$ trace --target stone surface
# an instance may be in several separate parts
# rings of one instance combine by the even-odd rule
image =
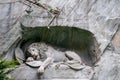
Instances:
[[[91,80],[119,80],[120,78],[120,55],[115,53],[114,51],[106,50],[104,54],[101,58],[100,62],[99,62],[97,67],[95,69],[95,74],[93,79]]]
[[[117,30],[120,24],[120,0],[65,0],[40,0],[42,4],[46,4],[52,7],[53,9],[57,7],[62,10],[58,19],[55,19],[51,25],[64,25],[73,26],[89,30],[90,31],[94,34],[97,39],[100,44],[101,42],[100,48],[102,52],[105,51],[100,60],[97,67],[95,69],[95,74],[92,80],[119,80],[120,76],[118,75],[120,75],[119,68],[120,70],[119,59],[120,55],[118,54],[120,50],[119,45],[119,29],[116,35],[115,34]],[[16,2],[16,0],[0,0],[0,46],[0,54],[2,54],[4,52],[8,51],[8,56],[6,56],[7,59],[9,57],[11,60],[11,56],[9,53],[13,52],[8,50],[10,49],[9,48],[16,40],[20,36],[18,32],[19,32],[19,22],[21,22],[26,25],[29,26],[47,26],[53,17],[53,15],[48,14],[47,11],[44,10],[35,6],[34,6],[31,8],[35,10],[29,15],[26,15],[25,9],[28,7],[19,2]],[[36,76],[36,71],[33,71],[32,75],[29,78],[28,76],[31,74],[27,73],[20,73],[22,77],[18,77],[16,77],[16,80],[22,79],[22,78],[27,76],[29,80],[33,80]],[[113,46],[115,49],[115,51],[106,50],[106,46],[111,42],[112,41],[113,45]],[[86,71],[81,72],[80,76],[86,74],[87,69]],[[23,67],[23,69],[27,69],[32,71],[32,70],[27,67],[28,68]],[[111,39],[112,39],[114,35],[115,35],[113,41]],[[90,77],[89,73],[88,76],[89,77]],[[110,47],[110,48],[114,49],[111,47]],[[31,78],[32,77],[33,76],[33,78]]]
[[[22,65],[17,68],[12,72],[11,71],[10,76],[14,78],[16,80],[34,80],[38,79],[37,72],[37,68],[32,68],[23,64],[24,65]],[[18,74],[17,75],[17,73],[18,73]]]
[[[67,65],[61,64],[60,66],[52,65],[48,68],[46,69],[43,75],[42,77],[41,75],[41,79],[82,79],[89,80],[93,77],[92,76],[94,73],[91,67],[87,66],[86,67],[82,69],[77,71],[70,69]]]
[[[45,73],[44,71],[43,75],[39,75],[37,72],[37,69],[39,68],[32,68],[23,64],[22,65],[15,69],[15,70],[11,72],[9,76],[15,79],[16,80],[34,80],[38,79],[36,80],[46,79],[50,80],[51,79],[82,79],[89,80],[93,77],[92,76],[94,73],[91,67],[87,66],[84,66],[86,67],[82,69],[77,71],[73,70],[69,67],[66,65],[62,64],[58,66],[56,66],[57,64],[50,65],[47,69],[46,67]],[[20,73],[18,74],[15,73]]]
[[[45,68],[45,73],[44,71],[43,75],[38,75],[38,68],[44,63],[40,60],[34,60],[30,62],[25,62],[25,64],[21,63],[20,66],[18,66],[12,73],[8,74],[16,80],[20,79],[24,80],[23,79],[29,80],[34,79],[32,80],[39,79],[86,79],[90,80],[92,77],[94,73],[93,68],[86,65],[84,65],[84,64],[80,58],[80,56],[76,55],[78,54],[72,51],[63,51],[60,51],[58,47],[54,48],[52,46],[44,44],[45,43],[33,43],[37,45],[31,45],[28,47],[35,47],[40,51],[44,50],[46,46],[47,51],[46,49],[43,53],[45,54],[44,52],[52,53],[51,56],[52,57],[54,61],[49,64],[48,67]],[[17,57],[19,57],[18,60],[19,58],[23,59],[21,55],[18,53],[17,52],[21,52],[17,47],[16,51]],[[72,60],[66,59],[67,57],[65,57],[65,53],[65,52],[68,54],[70,54],[66,56],[69,56],[74,58],[76,58]],[[62,60],[64,57],[66,61]],[[19,74],[14,74],[17,73],[18,73],[19,71]],[[27,73],[27,74],[24,73],[28,72]],[[48,56],[50,56],[49,54]],[[53,58],[52,56],[53,54]],[[25,76],[22,76],[23,75]],[[33,76],[30,76],[31,75]]]
[[[120,53],[120,25],[119,28],[112,41],[112,44],[114,48],[116,53]]]
[[[41,61],[29,61],[31,62],[26,62],[27,65],[33,67],[33,68],[36,67],[40,67],[42,63]]]
[[[57,8],[62,9],[62,10],[57,20],[56,18],[51,25],[64,25],[73,26],[81,28],[86,29],[94,33],[99,43],[101,43],[101,47],[100,45],[101,51],[105,51],[104,50],[110,41],[112,37],[116,31],[118,27],[120,21],[120,16],[119,12],[120,12],[119,4],[120,0],[115,0],[117,1],[111,0],[90,0],[92,1],[87,0],[81,1],[83,0],[74,0],[76,1],[68,0],[67,1],[61,0],[55,0],[57,1],[51,0],[41,0],[40,3],[45,4],[51,6],[54,10],[57,6]],[[0,19],[1,20],[0,25],[1,23],[0,30],[1,30],[0,33],[1,37],[0,41],[2,38],[3,40],[2,35],[7,34],[6,32],[9,32],[9,30],[13,28],[13,24],[14,25],[19,21],[23,23],[28,26],[47,26],[50,22],[54,15],[48,14],[44,9],[37,7],[33,5],[32,9],[35,10],[29,15],[24,15],[26,14],[25,10],[27,7],[27,6],[22,4],[22,3],[9,0],[6,1],[0,0],[1,4],[0,7],[1,9],[0,14],[2,15]],[[0,51],[2,52],[2,48],[4,47],[0,47]],[[2,42],[0,42],[1,44],[6,43],[4,41]],[[3,12],[4,14],[4,15],[2,14]],[[7,35],[6,37],[8,37]],[[5,4],[2,4],[3,3]],[[8,33],[9,34],[11,33]]]

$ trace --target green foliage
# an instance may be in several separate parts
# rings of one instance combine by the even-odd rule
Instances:
[[[0,80],[14,80],[7,77],[7,73],[8,73],[15,68],[18,63],[17,61],[9,61],[1,59],[0,60]]]

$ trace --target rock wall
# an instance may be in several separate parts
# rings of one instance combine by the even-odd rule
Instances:
[[[119,11],[120,13],[119,4],[120,0],[115,0],[117,1],[111,0],[90,0],[92,1],[86,0],[66,0],[68,1],[60,0],[43,0],[39,1],[41,4],[49,6],[53,9],[57,9],[56,8],[61,10],[59,17],[54,20],[51,25],[61,25],[73,26],[81,28],[86,29],[94,33],[99,43],[101,43],[101,46],[100,46],[102,53],[106,47],[117,30],[118,26],[120,22],[120,16]],[[33,12],[29,15],[26,15],[26,14],[25,10],[28,9],[28,6],[24,5],[23,2],[29,4],[30,3],[21,0],[22,2],[20,2],[16,0],[4,0],[6,1],[0,0],[0,16],[1,14],[0,21],[0,42],[1,40],[0,45],[4,45],[8,44],[4,39],[8,37],[4,35],[10,34],[10,36],[14,34],[15,33],[9,33],[12,28],[17,25],[18,26],[17,22],[21,22],[28,26],[47,26],[50,22],[54,15],[49,14],[46,10],[43,9],[32,4],[31,3]],[[3,47],[4,46],[0,47],[0,51],[3,52]],[[7,40],[7,42],[11,41],[12,40]],[[14,32],[14,31],[15,30],[11,31]],[[12,37],[8,38],[9,39]]]
[[[51,6],[52,9],[56,9],[57,8],[61,10],[61,12],[58,18],[57,18],[52,22],[51,26],[56,25],[61,25],[61,26],[65,25],[69,26],[73,26],[88,30],[92,32],[95,36],[100,44],[100,48],[102,52],[103,53],[104,53],[99,63],[98,62],[99,66],[97,66],[95,71],[96,73],[94,77],[94,80],[118,80],[120,72],[119,71],[119,58],[120,44],[119,42],[120,30],[118,30],[118,27],[120,27],[120,0],[40,0],[39,2],[43,4],[49,6],[47,5]],[[8,50],[11,45],[15,43],[13,42],[20,37],[19,32],[20,28],[19,27],[19,22],[20,22],[27,26],[33,26],[31,27],[38,26],[47,26],[50,22],[52,19],[54,15],[50,14],[45,10],[32,4],[31,3],[33,12],[29,15],[24,11],[28,8],[27,6],[23,4],[25,1],[19,0],[23,2],[16,1],[18,0],[0,0],[0,46],[0,54]],[[112,71],[114,73],[109,73]],[[29,4],[30,3],[26,2],[27,3]],[[116,33],[117,31],[117,35]]]

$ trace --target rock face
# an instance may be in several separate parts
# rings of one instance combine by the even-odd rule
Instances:
[[[103,52],[104,50],[110,41],[112,37],[116,31],[118,27],[119,23],[119,16],[120,18],[119,10],[120,12],[119,5],[119,0],[116,1],[112,0],[90,0],[92,1],[86,0],[82,1],[78,0],[73,1],[71,0],[63,1],[65,0],[55,0],[57,1],[51,0],[42,0],[39,2],[45,5],[51,6],[52,9],[56,9],[57,8],[61,9],[61,12],[58,18],[53,21],[51,25],[52,26],[56,25],[73,26],[81,28],[86,29],[94,33],[99,43],[101,43],[101,45],[100,47]],[[18,2],[16,2],[16,0],[13,1],[9,0],[3,1],[1,0],[0,2],[4,4],[1,4],[0,7],[1,9],[0,14],[2,15],[0,19],[1,20],[0,24],[1,24],[0,30],[1,40],[0,45],[4,45],[3,44],[5,45],[0,47],[0,51],[3,52],[2,49],[3,51],[6,44],[13,43],[8,41],[10,41],[15,37],[11,36],[13,37],[7,37],[17,33],[14,32],[14,29],[12,32],[11,29],[13,29],[13,26],[18,26],[20,25],[16,23],[19,21],[22,22],[24,25],[29,26],[47,26],[50,22],[52,19],[54,15],[50,14],[45,10],[40,7],[35,7],[37,6],[32,5],[33,12],[29,15],[26,15],[25,9],[29,8],[28,7],[22,3]],[[8,43],[4,43],[7,41]],[[26,2],[26,3],[30,4],[27,2]],[[15,42],[13,40],[11,41]],[[16,29],[15,31],[17,31]],[[12,33],[13,32],[15,33]],[[4,35],[5,34],[7,35]],[[2,36],[3,35],[5,36]]]
[[[47,53],[50,53],[52,50],[52,54],[54,55],[52,58],[54,61],[49,64],[45,69],[44,73],[41,75],[38,74],[38,69],[42,64],[44,62],[37,60],[29,62],[25,62],[25,64],[22,64],[15,69],[15,70],[10,73],[10,76],[16,80],[32,80],[41,79],[39,80],[46,79],[86,79],[90,80],[92,77],[94,73],[93,69],[92,68],[92,67],[85,65],[82,62],[79,56],[78,57],[77,53],[74,52],[74,53],[71,51],[67,51],[67,53],[70,53],[75,55],[76,53],[77,58],[79,57],[79,61],[78,59],[76,60],[69,60],[68,61],[67,56],[66,57],[64,52],[66,51],[61,52],[57,46],[56,49],[57,49],[56,51],[53,47],[49,46],[46,48],[48,48]],[[64,56],[66,60],[67,61],[61,60]],[[45,48],[42,48],[38,50],[42,50]],[[39,46],[34,46],[38,48],[41,46],[37,47]],[[39,42],[38,44],[40,44]],[[70,54],[69,55],[70,57]],[[75,56],[74,57],[75,59]],[[55,60],[56,59],[58,60]]]
[[[44,72],[43,76],[41,76],[41,79],[82,79],[80,80],[84,79],[89,80],[93,77],[92,76],[94,73],[91,67],[86,66],[85,68],[78,71],[72,70],[67,66],[65,65],[61,65],[58,67],[57,67],[54,65],[45,70],[45,74]],[[52,72],[51,74],[49,73]]]
[[[101,58],[100,62],[99,62],[97,67],[95,69],[95,74],[93,79],[91,80],[119,80],[120,76],[120,70],[119,72],[120,68],[120,62],[119,58],[120,60],[120,55],[115,53],[115,52],[110,50],[106,50],[104,54]]]
[[[96,67],[95,68],[95,74],[92,80],[119,80],[120,76],[118,75],[120,74],[119,69],[119,59],[120,53],[119,55],[120,47],[119,38],[120,34],[120,30],[118,30],[118,27],[120,27],[120,7],[119,9],[120,4],[120,0],[65,0],[40,0],[40,4],[41,3],[45,5],[51,6],[52,9],[60,8],[61,12],[58,18],[57,18],[52,22],[51,26],[58,25],[68,26],[72,26],[88,30],[92,32],[95,36],[100,44],[100,48],[102,52],[101,60],[98,62],[98,66]],[[33,26],[31,27],[38,26],[47,26],[50,22],[52,19],[54,15],[50,14],[45,10],[36,6],[32,5],[33,12],[29,15],[26,15],[25,9],[28,7],[22,3],[21,3],[16,0],[0,0],[0,47],[0,54],[6,58],[12,59],[13,58],[9,56],[12,51],[10,48],[18,38],[21,38],[21,35],[19,33],[20,29],[19,26],[19,22],[20,22],[27,26]],[[5,56],[5,54],[7,51],[8,56]],[[112,45],[112,46],[110,45],[111,43]],[[15,46],[16,45],[12,46],[15,47]],[[108,45],[108,48],[105,47],[107,47]],[[3,55],[1,54],[4,53]],[[116,33],[117,31],[117,35]]]
[[[79,56],[86,57],[82,59],[84,59],[84,62],[88,62],[86,64],[90,65],[94,65],[94,63],[96,63],[100,58],[101,52],[99,48],[99,45],[94,36],[92,33],[86,30],[80,29],[75,27],[61,26],[51,26],[50,28],[44,27],[36,27],[34,28],[30,27],[26,27],[23,25],[21,25],[22,29],[22,38],[23,36],[22,40],[23,40],[22,42],[23,46],[27,44],[27,43],[31,41],[44,42],[48,44],[49,44],[60,47],[75,51],[76,51]]]
[[[15,72],[12,72],[11,76],[14,77],[15,80],[33,80],[38,79],[37,74],[37,69],[36,68],[32,68],[28,66],[24,65],[22,65],[20,66],[13,71]],[[17,73],[18,73],[18,74],[17,75]]]
[[[114,48],[116,53],[120,53],[120,26],[112,41],[112,45]]]
[[[64,80],[69,79],[84,79],[89,80],[91,79],[93,74],[94,74],[93,69],[92,71],[91,67],[84,67],[86,68],[79,70],[81,71],[76,71],[72,70],[67,66],[66,65],[62,65],[58,67],[54,66],[56,65],[48,66],[50,67],[46,69],[43,75],[40,76],[37,72],[37,69],[39,68],[32,68],[28,66],[24,65],[22,65],[17,68],[12,72],[11,73],[11,77],[14,77],[15,80],[36,80],[36,79],[38,80],[47,79],[51,80],[54,79],[52,80],[57,79],[66,79]],[[18,73],[20,74],[15,74]]]

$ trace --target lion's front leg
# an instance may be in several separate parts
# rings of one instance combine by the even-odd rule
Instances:
[[[44,69],[52,62],[52,57],[48,57],[42,64],[39,68],[38,71],[39,74],[43,74],[44,73]]]

